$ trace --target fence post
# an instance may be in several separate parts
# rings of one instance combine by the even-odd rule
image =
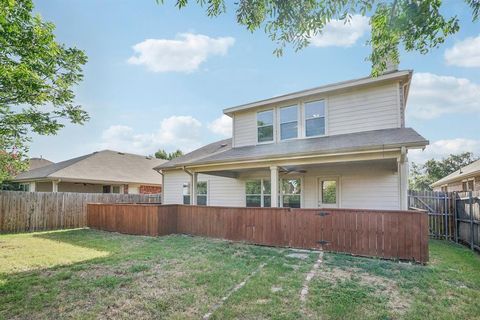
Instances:
[[[444,218],[445,226],[445,240],[449,240],[449,236],[448,221],[448,202],[447,197],[448,195],[445,191],[444,196],[444,208],[445,220]]]
[[[458,196],[456,192],[452,192],[452,196],[454,203],[454,221],[455,225],[454,228],[455,242],[458,243],[458,220],[457,201],[457,196]]]
[[[471,241],[470,245],[472,250],[474,250],[474,235],[473,216],[473,202],[472,191],[469,191],[469,199],[470,209],[469,207],[470,215],[470,241]]]

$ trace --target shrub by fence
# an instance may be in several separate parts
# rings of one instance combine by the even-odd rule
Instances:
[[[358,255],[394,259],[411,260],[423,263],[428,262],[428,221],[425,212],[403,211],[386,211],[343,209],[300,209],[278,208],[241,208],[174,205],[145,205],[88,204],[88,226],[97,229],[133,234],[140,234],[153,236],[180,233],[232,240],[264,245],[314,249],[322,248],[327,251],[348,253]]]
[[[21,232],[86,227],[87,225],[86,215],[87,211],[87,203],[94,202],[108,203],[131,202],[160,202],[160,195],[122,194],[106,194],[72,193],[32,192],[8,191],[0,191],[0,233]]]

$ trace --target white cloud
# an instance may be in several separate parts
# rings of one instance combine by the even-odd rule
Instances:
[[[111,149],[119,151],[143,154],[152,154],[160,148],[169,150],[173,150],[178,148],[185,152],[188,152],[199,147],[203,142],[198,138],[202,136],[202,125],[200,121],[190,116],[172,116],[161,121],[159,129],[152,133],[135,133],[134,129],[128,126],[120,125],[114,125],[109,127],[102,133],[101,142],[97,147],[101,149]]]
[[[456,154],[464,152],[473,152],[476,156],[480,155],[480,140],[460,138],[455,139],[439,140],[432,143],[423,151],[421,150],[413,150],[409,151],[409,161],[417,163],[424,163],[425,161],[433,158],[438,160],[442,158],[447,157],[451,154]]]
[[[214,133],[225,137],[231,137],[232,133],[232,120],[229,116],[225,115],[222,115],[222,116],[216,119],[208,125],[208,129]]]
[[[322,33],[311,38],[311,45],[317,47],[328,47],[332,46],[339,47],[349,47],[355,44],[369,29],[369,18],[359,15],[353,15],[351,20],[345,24],[345,20],[332,20],[325,25]]]
[[[444,76],[428,73],[416,73],[413,77],[409,98],[407,112],[408,116],[424,119],[431,119],[445,114],[458,113],[474,113],[480,111],[480,85],[472,82],[464,78],[458,78],[451,76]]]
[[[128,64],[143,65],[153,72],[192,72],[198,69],[200,65],[207,60],[208,56],[213,55],[225,55],[230,47],[234,44],[235,39],[231,37],[227,37],[211,38],[205,35],[188,33],[177,34],[176,39],[148,39],[133,46],[135,54],[127,60]]]
[[[448,65],[451,65],[463,67],[480,67],[480,35],[476,37],[471,37],[457,43],[453,47],[446,50],[444,56],[445,60]]]

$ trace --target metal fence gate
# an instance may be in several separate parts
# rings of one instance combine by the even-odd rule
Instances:
[[[467,245],[473,250],[480,250],[479,234],[480,232],[480,191],[472,192],[444,192],[422,191],[409,191],[408,204],[410,210],[414,210],[428,212],[429,218],[429,230],[430,238],[448,240]]]

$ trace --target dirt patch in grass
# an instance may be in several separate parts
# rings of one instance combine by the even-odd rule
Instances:
[[[397,314],[403,314],[408,310],[411,304],[411,299],[401,294],[398,285],[396,281],[379,276],[366,273],[360,269],[354,268],[345,269],[337,267],[323,267],[318,272],[317,276],[325,281],[335,284],[340,281],[345,281],[350,280],[357,281],[362,285],[368,286],[374,288],[376,295],[387,297],[388,301],[388,309]]]

